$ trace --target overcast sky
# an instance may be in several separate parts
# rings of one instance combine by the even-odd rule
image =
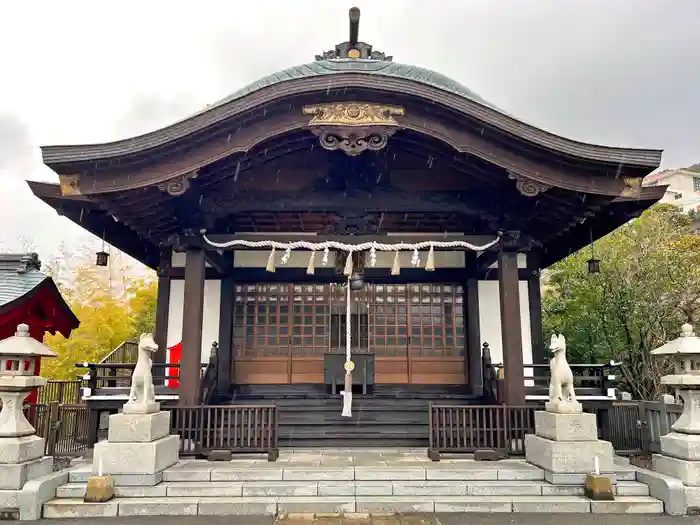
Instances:
[[[664,148],[663,167],[685,167],[700,160],[700,0],[366,0],[323,2],[316,0],[196,1],[150,0],[90,1],[68,0],[29,0],[1,3],[0,16],[0,250],[19,248],[21,236],[32,241],[45,258],[56,252],[62,241],[72,245],[83,242],[89,235],[31,195],[24,179],[57,181],[56,175],[41,164],[39,146],[109,141],[152,130],[175,121],[269,73],[313,60],[314,55],[347,39],[347,10],[355,4],[362,9],[360,39],[391,55],[395,61],[428,67],[459,81],[503,110],[541,128],[578,140],[610,145]]]

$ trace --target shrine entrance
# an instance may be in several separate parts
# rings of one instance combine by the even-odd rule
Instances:
[[[373,354],[376,384],[465,384],[467,375],[465,353],[463,288],[459,285],[445,284],[390,284],[368,283],[360,290],[351,290],[350,330],[352,354]],[[234,324],[235,342],[234,374],[236,384],[291,384],[324,382],[324,355],[330,353],[345,354],[347,333],[346,285],[335,283],[321,284],[255,284],[237,286]]]

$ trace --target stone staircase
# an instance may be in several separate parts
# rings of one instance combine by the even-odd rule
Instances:
[[[479,401],[455,388],[439,385],[414,385],[411,391],[386,385],[375,386],[371,395],[353,395],[352,418],[341,417],[342,396],[325,393],[325,385],[249,385],[240,388],[231,402],[242,404],[265,404],[273,402],[277,405],[279,414],[279,444],[283,447],[344,447],[427,447],[429,434],[428,419],[430,402],[463,405]]]
[[[609,502],[596,502],[583,497],[583,486],[580,480],[571,485],[554,485],[546,481],[544,472],[518,458],[491,463],[478,462],[460,457],[446,458],[438,463],[429,462],[422,449],[331,450],[283,450],[278,462],[267,462],[261,457],[240,457],[230,462],[211,462],[200,460],[184,460],[162,473],[162,482],[154,486],[138,486],[138,476],[129,480],[132,486],[117,486],[115,499],[105,504],[87,504],[82,501],[91,468],[89,464],[76,465],[69,473],[69,483],[58,488],[55,499],[44,505],[44,518],[164,515],[272,515],[288,513],[370,513],[501,512],[663,514],[663,502],[651,497],[647,486],[635,480],[635,471],[628,466],[619,466],[614,475],[616,500]]]

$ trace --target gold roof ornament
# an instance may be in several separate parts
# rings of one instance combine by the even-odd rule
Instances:
[[[367,150],[377,151],[382,149],[386,146],[389,137],[399,129],[399,124],[393,116],[404,115],[404,108],[397,106],[376,104],[360,102],[339,102],[333,103],[304,106],[302,109],[304,114],[313,116],[309,123],[309,129],[319,137],[321,146],[328,150],[343,150],[347,155],[356,156]]]

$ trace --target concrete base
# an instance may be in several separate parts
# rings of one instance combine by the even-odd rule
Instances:
[[[39,520],[42,516],[42,508],[45,503],[55,498],[57,488],[68,481],[68,472],[51,472],[51,473],[26,483],[22,489],[16,490],[0,490],[0,512],[6,515],[13,515],[17,516],[19,520]]]
[[[541,437],[556,441],[576,441],[580,442],[593,441],[597,441],[597,426],[595,414],[585,413],[575,413],[569,414],[555,413],[543,411],[537,411],[535,414],[535,422],[536,434]]]
[[[30,436],[18,437],[8,437],[0,439],[0,464],[9,464],[22,463],[40,458],[44,455],[45,445],[45,440],[35,435]]]
[[[96,473],[101,466],[101,473],[105,475],[154,475],[177,463],[179,450],[179,437],[174,435],[165,437],[149,443],[121,443],[101,442],[96,444],[94,449],[93,468]]]
[[[614,451],[611,443],[602,440],[590,441],[555,441],[539,436],[530,434],[525,436],[526,461],[553,473],[589,473],[595,470],[594,458],[598,457],[600,471],[604,473],[615,471],[613,459]]]
[[[680,480],[685,486],[696,487],[700,486],[700,461],[692,461],[680,459],[658,454],[652,456],[654,471]]]
[[[0,464],[0,490],[20,490],[28,481],[42,477],[52,472],[53,464],[53,459],[50,457],[45,457],[20,463],[8,464]]]
[[[141,414],[123,413],[109,416],[108,442],[112,443],[149,443],[163,438],[169,435],[170,431],[170,413],[165,411],[148,414]]]
[[[156,413],[160,411],[160,403],[156,402],[148,403],[130,403],[128,402],[123,405],[122,412],[123,414],[144,415]]]
[[[661,450],[662,454],[680,459],[694,461],[700,461],[700,435],[692,435],[672,432],[660,438]]]
[[[549,401],[545,403],[545,410],[550,413],[561,414],[581,414],[583,410],[581,403],[577,402],[565,401]]]

